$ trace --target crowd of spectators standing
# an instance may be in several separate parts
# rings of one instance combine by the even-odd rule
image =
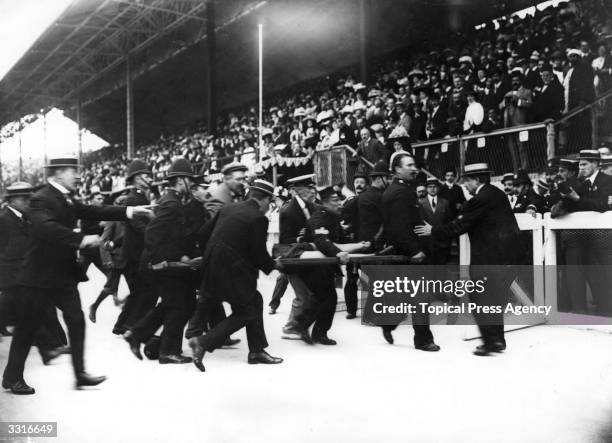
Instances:
[[[223,165],[236,160],[252,167],[261,159],[272,157],[309,157],[315,150],[337,145],[348,145],[372,163],[390,156],[393,151],[407,148],[406,144],[476,132],[488,132],[501,128],[559,118],[570,110],[589,103],[612,86],[612,12],[606,2],[599,0],[578,0],[540,10],[521,19],[517,16],[498,19],[459,36],[447,36],[452,46],[442,49],[429,41],[376,60],[375,74],[367,85],[357,81],[356,69],[305,82],[265,100],[270,105],[264,112],[263,149],[258,153],[258,121],[256,108],[252,106],[220,116],[214,136],[201,124],[196,123],[181,134],[163,135],[157,140],[138,147],[134,155],[147,161],[160,178],[175,156],[183,156],[208,173],[218,172]],[[95,185],[104,190],[120,186],[127,161],[124,147],[115,146],[89,154],[85,160],[88,167],[84,184],[88,189]],[[609,111],[612,99],[602,105]],[[605,120],[612,112],[600,112]]]

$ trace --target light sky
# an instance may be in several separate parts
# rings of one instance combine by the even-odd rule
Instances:
[[[8,72],[44,31],[65,9],[74,0],[0,0],[0,59],[0,80]],[[42,118],[27,126],[22,132],[21,142],[24,159],[29,157],[42,158],[45,152],[49,155],[77,153],[77,126],[74,121],[64,116],[60,110],[54,109],[47,116],[47,125],[46,138],[44,134]],[[0,157],[3,162],[17,160],[19,155],[19,138],[15,136],[0,143]],[[104,140],[84,130],[81,138],[84,151],[97,149],[108,144]]]

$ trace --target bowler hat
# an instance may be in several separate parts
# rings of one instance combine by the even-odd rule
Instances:
[[[519,170],[514,176],[514,183],[515,185],[520,184],[532,184],[532,182],[529,176],[526,171],[523,170]]]

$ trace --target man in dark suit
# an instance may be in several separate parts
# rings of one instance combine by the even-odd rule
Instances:
[[[572,269],[568,269],[568,286],[568,290],[571,300],[573,309],[578,312],[586,312],[585,280],[590,286],[598,313],[605,315],[612,315],[612,302],[609,297],[612,290],[610,283],[609,275],[605,273],[605,267],[612,265],[612,236],[607,230],[589,230],[588,234],[583,237],[583,241],[575,244],[571,256]],[[563,202],[570,212],[581,211],[591,211],[604,212],[612,210],[612,178],[599,170],[602,155],[596,150],[581,150],[578,157],[579,163],[579,175],[583,179],[581,187],[577,190],[570,186],[562,190],[561,195]]]
[[[387,151],[384,145],[377,139],[371,136],[370,129],[364,127],[360,132],[361,140],[358,146],[356,155],[360,155],[373,164],[382,159],[385,159],[387,155]]]
[[[382,202],[383,193],[388,184],[388,180],[389,172],[387,163],[380,161],[374,165],[373,169],[369,174],[371,182],[370,186],[360,195],[358,203],[359,207],[359,220],[360,229],[358,239],[360,241],[366,241],[372,243],[371,252],[380,251],[383,247],[385,242],[383,229]]]
[[[279,243],[286,246],[301,242],[303,238],[306,222],[315,210],[314,202],[316,195],[313,182],[314,174],[295,177],[286,182],[294,195],[288,203],[281,208],[279,216]],[[304,339],[309,342],[308,334],[300,328],[297,318],[301,316],[304,310],[310,302],[312,297],[311,291],[297,274],[288,274],[287,277],[294,291],[295,295],[287,324],[283,328],[283,338],[292,339]],[[275,310],[280,300],[274,296],[270,303],[270,308]]]
[[[30,202],[31,242],[24,259],[23,265],[16,282],[24,287],[22,296],[25,304],[24,315],[17,324],[2,382],[4,388],[18,394],[34,394],[34,389],[27,385],[23,378],[24,365],[37,329],[45,318],[44,313],[46,308],[51,305],[61,309],[68,329],[77,388],[96,385],[104,381],[104,376],[95,377],[84,371],[84,342],[85,322],[78,291],[77,284],[85,279],[76,259],[76,250],[88,247],[100,247],[100,237],[96,235],[88,236],[73,231],[78,219],[89,219],[124,220],[141,215],[150,216],[150,211],[144,207],[132,207],[128,208],[107,206],[98,207],[84,205],[72,199],[79,166],[76,158],[51,159],[47,167],[51,176],[47,184],[34,194]]]
[[[382,206],[383,223],[387,244],[394,246],[396,253],[408,256],[413,264],[424,263],[427,258],[424,252],[426,248],[423,241],[418,238],[413,231],[416,226],[423,224],[421,209],[412,184],[418,171],[413,157],[405,153],[398,153],[391,159],[391,168],[395,176],[392,182],[383,193]],[[429,314],[416,313],[412,315],[412,320],[414,332],[414,344],[416,349],[432,352],[438,351],[440,347],[434,343],[433,336],[429,326]],[[392,331],[396,329],[397,324],[382,326],[384,339],[393,344]]]
[[[557,120],[562,114],[564,106],[564,92],[563,87],[554,74],[551,64],[545,64],[541,69],[541,74],[543,85],[535,89],[534,104],[534,114],[536,122],[542,122],[548,119]]]
[[[369,188],[368,174],[364,171],[358,169],[353,176],[353,187],[356,195],[345,200],[342,206],[341,213],[341,219],[347,226],[345,232],[348,241],[356,241],[359,237],[360,233],[359,200],[360,195]],[[344,296],[347,313],[347,319],[352,319],[356,318],[356,314],[358,302],[357,289],[357,284],[359,276],[357,267],[352,264],[347,264],[346,269],[346,282],[344,288]]]
[[[144,246],[141,261],[142,268],[152,267],[152,281],[156,290],[157,298],[161,298],[161,302],[132,327],[129,334],[125,335],[132,351],[137,358],[142,359],[140,344],[149,341],[159,327],[163,325],[160,341],[159,364],[175,364],[190,363],[192,358],[182,355],[181,347],[184,328],[195,309],[196,301],[195,290],[197,284],[195,266],[189,266],[199,254],[194,236],[190,238],[186,207],[182,202],[182,198],[189,195],[193,177],[193,169],[191,163],[183,158],[176,158],[168,170],[167,177],[169,184],[165,194],[159,201],[155,217],[148,225],[145,231]],[[163,263],[180,262],[186,265],[182,268],[166,269]],[[203,213],[200,226],[205,222]]]
[[[438,196],[438,192],[440,184],[436,177],[431,177],[426,181],[427,189],[427,196],[420,199],[420,203],[423,209],[423,217],[424,221],[433,226],[437,226],[445,224],[452,220],[451,210],[449,202],[445,199]],[[435,265],[445,265],[449,262],[451,239],[447,238],[443,238],[437,239],[431,238],[427,246],[426,254],[428,258],[428,264]]]
[[[445,181],[441,184],[438,194],[439,192],[440,197],[448,201],[452,218],[456,215],[465,201],[466,200],[464,194],[462,187],[456,184],[456,174],[454,169],[449,169],[444,173]]]
[[[137,218],[128,221],[125,225],[125,229],[123,241],[123,253],[126,264],[125,265],[124,275],[130,292],[126,299],[121,312],[113,328],[113,333],[119,335],[124,333],[154,307],[157,300],[155,293],[148,279],[147,273],[140,270],[140,260],[144,245],[144,232],[149,221],[144,218]],[[150,179],[152,172],[146,162],[135,158],[128,166],[126,182],[133,187],[128,194],[124,204],[129,207],[133,206],[146,205],[150,204],[150,190],[151,184]]]
[[[593,102],[595,98],[594,81],[594,73],[592,67],[582,59],[580,50],[575,49],[568,50],[569,68],[566,73],[563,82],[565,103],[564,114],[580,106],[584,106]],[[568,149],[575,149],[591,145],[592,128],[591,127],[591,110],[587,109],[570,120],[571,128],[567,131],[568,137]]]
[[[435,227],[426,224],[415,229],[417,235],[447,238],[454,237],[467,233],[470,240],[470,277],[475,280],[487,277],[487,290],[483,294],[470,296],[475,304],[482,305],[490,305],[501,306],[515,277],[507,265],[517,264],[523,252],[520,246],[518,225],[503,191],[490,184],[490,170],[486,163],[466,165],[464,174],[466,187],[473,196],[463,207],[458,217],[449,223]],[[491,314],[473,313],[485,344],[476,348],[475,355],[483,356],[506,349],[503,321],[503,310],[499,313]],[[499,269],[483,269],[483,267],[494,266]]]
[[[275,269],[282,270],[282,265],[271,258],[266,248],[268,220],[265,215],[273,197],[274,185],[263,180],[256,180],[249,189],[248,200],[222,208],[213,219],[205,224],[200,233],[200,246],[204,248],[203,259],[203,286],[207,295],[229,303],[233,313],[214,327],[205,335],[189,339],[189,345],[192,350],[194,363],[200,371],[204,371],[203,359],[205,352],[211,352],[220,347],[229,335],[245,326],[249,348],[248,364],[278,364],[283,360],[271,356],[264,350],[268,346],[263,323],[263,298],[257,290],[257,281],[260,270],[267,274]]]
[[[10,335],[6,329],[6,325],[15,324],[23,313],[23,299],[20,295],[21,289],[17,283],[17,276],[23,264],[23,260],[29,245],[29,222],[27,216],[29,202],[33,189],[29,183],[23,182],[16,182],[7,188],[4,197],[7,203],[0,211],[0,330],[2,335]],[[66,337],[62,327],[58,320],[55,308],[46,310],[44,314],[48,319],[38,329],[35,339],[35,344],[38,348],[45,365],[65,351]]]

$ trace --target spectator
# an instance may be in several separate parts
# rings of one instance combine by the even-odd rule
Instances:
[[[523,86],[523,75],[516,70],[511,73],[511,80],[512,90],[506,94],[500,106],[504,113],[504,127],[510,127],[529,123],[528,114],[532,106],[532,91]],[[508,138],[508,145],[512,158],[514,170],[522,169],[527,170],[529,161],[528,154],[525,143],[519,140],[519,134],[510,134]]]
[[[563,87],[559,82],[556,76],[554,75],[552,66],[548,64],[542,67],[541,71],[541,75],[543,83],[543,87],[537,87],[535,91],[534,102],[534,112],[535,120],[539,122],[549,119],[557,120],[561,116],[564,105],[564,91]]]

